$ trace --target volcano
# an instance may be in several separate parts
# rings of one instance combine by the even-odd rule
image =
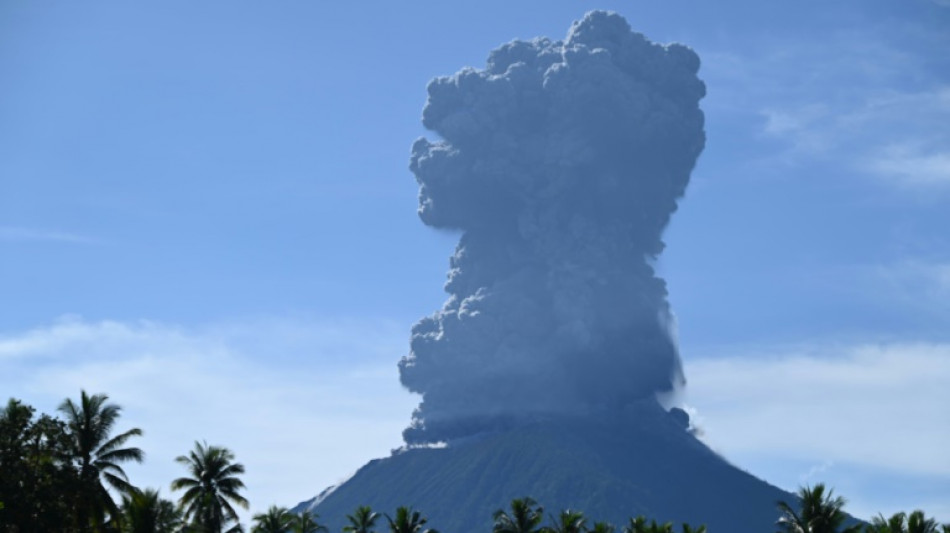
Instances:
[[[695,437],[682,408],[663,409],[656,398],[674,398],[685,383],[666,285],[653,268],[665,245],[661,237],[687,188],[694,166],[705,145],[704,116],[699,104],[707,89],[698,76],[700,57],[685,45],[653,43],[615,13],[593,11],[574,23],[564,40],[513,41],[492,51],[484,69],[467,68],[429,82],[422,124],[437,137],[414,142],[409,165],[419,186],[419,217],[427,226],[461,232],[444,289],[450,295],[442,308],[413,326],[409,352],[399,363],[401,384],[423,397],[403,435],[406,446],[361,468],[350,480],[297,507],[315,510],[334,530],[361,504],[389,512],[399,506],[413,506],[430,517],[432,526],[450,533],[489,531],[494,511],[528,495],[555,514],[564,509],[582,510],[593,520],[624,524],[629,517],[707,525],[711,531],[764,532],[775,524],[775,502],[793,497],[732,466]]]
[[[411,506],[429,518],[429,525],[443,532],[468,533],[491,531],[493,511],[507,507],[511,499],[531,496],[553,516],[565,509],[581,510],[590,522],[607,521],[620,527],[630,518],[641,515],[659,522],[688,523],[695,526],[704,523],[711,532],[757,533],[774,530],[777,500],[794,501],[795,497],[731,465],[691,434],[678,418],[670,415],[654,402],[644,402],[608,416],[556,417],[525,421],[509,429],[477,435],[440,447],[402,448],[389,457],[371,461],[347,481],[300,505],[294,511],[312,510],[335,532],[345,525],[345,517],[362,504],[390,514],[399,506]]]

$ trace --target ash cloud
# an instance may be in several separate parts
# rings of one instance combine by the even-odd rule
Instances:
[[[697,77],[699,57],[685,45],[656,45],[632,30],[624,18],[614,13],[592,12],[573,24],[563,42],[542,38],[508,43],[490,53],[485,69],[466,69],[430,82],[422,122],[439,140],[418,139],[413,146],[410,167],[420,185],[419,214],[425,225],[461,231],[445,287],[449,297],[442,309],[413,326],[410,353],[399,362],[401,383],[424,397],[403,437],[411,444],[453,439],[539,415],[610,412],[683,384],[665,283],[650,266],[663,249],[662,233],[684,192],[705,140],[700,102],[706,87]]]

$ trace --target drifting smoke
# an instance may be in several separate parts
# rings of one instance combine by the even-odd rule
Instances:
[[[424,398],[404,436],[410,444],[452,439],[535,415],[608,412],[683,383],[664,281],[656,276],[651,263],[665,247],[660,237],[684,192],[696,160],[704,146],[703,115],[698,106],[706,88],[696,75],[700,63],[696,53],[681,45],[658,46],[633,31],[620,15],[593,11],[572,26],[565,40],[514,41],[491,52],[485,70],[468,69],[430,81],[422,123],[442,138],[434,142],[421,138],[413,145],[410,167],[420,186],[420,217],[427,226],[462,230],[445,287],[450,296],[442,309],[412,328],[411,353],[400,361],[401,383]]]

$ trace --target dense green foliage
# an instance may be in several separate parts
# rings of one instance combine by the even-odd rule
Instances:
[[[233,462],[233,454],[225,448],[198,445],[191,455],[178,460],[199,460],[204,470],[190,469],[201,480],[212,479],[215,485],[214,497],[208,496],[207,483],[192,488],[187,477],[176,480],[172,487],[187,489],[178,503],[161,498],[157,490],[136,488],[129,480],[122,467],[125,462],[142,462],[145,453],[139,448],[127,446],[128,440],[143,434],[137,427],[114,435],[122,408],[108,402],[108,396],[81,391],[79,401],[65,399],[58,408],[63,420],[44,414],[36,417],[34,408],[12,398],[0,411],[0,503],[0,533],[60,532],[65,533],[220,533],[226,525],[234,524],[229,531],[242,531],[230,502],[246,508],[247,502],[238,492],[244,485],[236,475],[243,474],[243,466]]]
[[[234,506],[248,508],[248,501],[242,496],[244,467],[227,448],[196,442],[192,451],[175,459],[187,469],[187,475],[171,482],[171,490],[182,491],[177,503],[161,498],[158,490],[135,488],[122,469],[122,463],[143,461],[144,452],[125,443],[143,432],[135,428],[113,435],[122,408],[108,402],[105,394],[88,395],[83,390],[77,403],[67,398],[59,407],[63,420],[41,413],[13,398],[0,410],[0,533],[22,533],[42,531],[69,533],[229,533],[244,531]],[[866,525],[845,514],[846,500],[821,484],[801,488],[792,502],[777,501],[777,527],[781,533],[950,533],[950,524],[940,524],[919,510],[886,517],[879,515]],[[511,500],[509,510],[499,509],[493,513],[492,533],[616,533],[616,526],[605,521],[594,521],[578,510],[565,510],[544,520],[544,508],[529,496]],[[426,527],[428,520],[420,511],[400,505],[392,516],[375,512],[363,504],[346,517],[345,533],[378,533],[375,528],[381,517],[385,517],[389,533],[439,533]],[[265,513],[253,515],[252,533],[311,533],[330,532],[309,509],[298,513],[274,505]],[[632,517],[619,529],[623,533],[674,533],[674,523]],[[682,533],[706,533],[706,527],[682,523]]]
[[[71,460],[70,440],[66,424],[45,414],[36,419],[34,409],[11,398],[0,412],[0,499],[4,504],[0,511],[0,531],[78,531],[76,512],[80,482],[79,474]]]
[[[130,495],[124,496],[120,512],[122,519],[122,533],[172,533],[180,531],[185,526],[180,508],[170,501],[161,498],[158,491],[153,489],[146,489],[142,491],[136,490]]]

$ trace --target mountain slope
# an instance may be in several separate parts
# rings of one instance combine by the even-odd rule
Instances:
[[[652,403],[626,412],[594,418],[539,418],[514,428],[454,442],[443,448],[420,448],[401,451],[388,458],[372,460],[341,486],[317,499],[301,503],[295,510],[312,508],[333,531],[341,528],[347,515],[363,503],[390,515],[399,505],[412,505],[430,519],[428,525],[446,533],[470,533],[491,531],[491,514],[517,497],[530,496],[545,506],[546,513],[555,514],[566,507],[583,511],[591,520],[606,520],[620,526],[630,517],[641,514],[659,521],[708,525],[710,531],[735,533],[772,531],[777,515],[775,503],[779,500],[793,501],[793,496],[732,466],[687,432],[681,424]]]

